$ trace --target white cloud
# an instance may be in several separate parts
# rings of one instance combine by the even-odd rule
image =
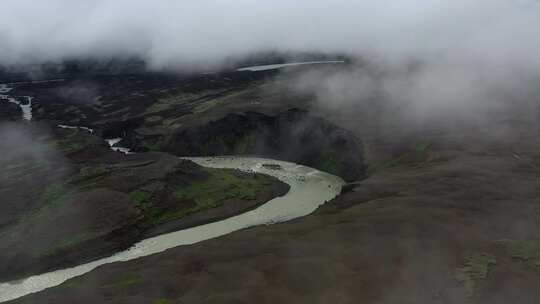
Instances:
[[[228,57],[268,48],[288,50],[309,50],[334,51],[365,54],[399,62],[408,58],[448,58],[452,60],[471,61],[508,68],[530,69],[540,67],[540,4],[530,1],[496,0],[392,0],[367,1],[333,0],[262,1],[258,0],[163,0],[159,1],[141,0],[3,0],[0,22],[0,63],[7,64],[35,61],[58,60],[70,57],[136,55],[147,59],[156,66],[214,64]]]

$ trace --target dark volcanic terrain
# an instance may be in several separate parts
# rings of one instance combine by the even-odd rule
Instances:
[[[64,82],[17,86],[15,94],[36,96],[34,117],[56,134],[55,123],[93,127],[97,136],[78,134],[90,149],[77,150],[78,145],[61,140],[70,133],[57,135],[61,143],[49,166],[25,164],[10,173],[22,176],[17,186],[2,187],[0,195],[19,199],[17,205],[10,199],[2,216],[0,238],[9,238],[8,229],[24,229],[18,225],[33,225],[31,221],[15,221],[37,205],[39,194],[58,181],[80,190],[89,178],[98,190],[88,193],[86,199],[71,198],[81,206],[103,197],[119,196],[115,203],[107,206],[122,209],[117,222],[129,224],[149,217],[145,208],[157,187],[152,184],[156,179],[167,189],[192,182],[192,177],[209,173],[170,155],[258,154],[292,160],[335,173],[350,181],[343,194],[320,208],[312,215],[286,223],[252,228],[198,244],[180,247],[133,261],[103,266],[92,272],[40,293],[22,298],[11,303],[140,303],[161,304],[184,303],[480,303],[484,304],[537,303],[540,296],[540,239],[537,233],[540,229],[540,143],[538,139],[538,111],[517,103],[504,104],[491,115],[488,123],[460,121],[459,114],[443,120],[434,115],[428,120],[408,121],[376,102],[356,103],[335,111],[321,108],[311,103],[313,96],[296,95],[284,89],[276,71],[215,74],[189,78],[125,76],[68,80]],[[123,137],[122,144],[140,153],[130,156],[109,152],[100,137]],[[259,176],[266,183],[262,189],[266,199],[283,192],[283,185]],[[60,93],[78,84],[87,89],[78,103]],[[108,251],[91,252],[105,247],[75,247],[99,256]],[[40,245],[38,234],[24,234],[30,244]],[[1,259],[14,258],[14,249],[3,249]],[[54,244],[65,244],[53,229],[45,229],[53,235]],[[254,178],[227,172],[248,184]],[[257,195],[260,200],[247,202],[246,209],[260,203],[263,196]],[[5,277],[13,276],[11,270],[4,268],[0,272]],[[2,184],[15,181],[13,175],[2,179]],[[159,202],[167,210],[171,206],[165,198]],[[142,220],[142,227],[153,225],[154,221]],[[139,235],[156,232],[152,226]],[[66,217],[79,209],[64,210]],[[110,231],[101,231],[110,237],[118,235]],[[8,241],[0,241],[1,246],[12,247]],[[37,178],[25,179],[23,171]],[[1,262],[6,268],[18,264]],[[70,257],[69,251],[62,251],[62,257]],[[60,209],[48,209],[53,215]],[[114,244],[124,244],[112,238]]]
[[[463,143],[470,143],[470,136],[462,136],[450,144],[433,145],[421,151],[411,149],[406,156],[375,172],[367,179],[356,184],[351,191],[323,206],[316,214],[288,223],[250,229],[193,246],[177,248],[157,255],[126,263],[105,266],[89,274],[37,295],[27,297],[14,303],[247,303],[255,301],[262,303],[359,303],[535,303],[540,296],[537,286],[539,281],[540,242],[535,232],[540,228],[538,170],[540,157],[534,144],[479,142],[470,148],[463,148]]]
[[[268,176],[244,173],[233,170],[207,169],[169,154],[157,152],[127,155],[111,151],[102,139],[83,130],[54,128],[46,131],[47,125],[41,122],[27,125],[10,124],[1,126],[3,138],[2,148],[9,152],[0,159],[3,170],[0,174],[0,194],[2,198],[0,224],[0,277],[3,281],[74,265],[108,255],[131,246],[137,241],[148,237],[219,220],[243,213],[287,192],[288,186]]]
[[[122,138],[120,145],[136,152],[159,151],[181,156],[246,155],[258,155],[293,161],[339,175],[351,181],[362,177],[365,173],[362,144],[352,133],[322,118],[297,108],[310,100],[305,96],[292,95],[273,83],[277,71],[256,72],[227,72],[211,74],[184,76],[164,74],[145,74],[77,76],[77,78],[60,81],[20,84],[10,93],[16,95],[35,96],[33,103],[33,120],[45,120],[55,124],[93,128],[97,135],[107,138]]]

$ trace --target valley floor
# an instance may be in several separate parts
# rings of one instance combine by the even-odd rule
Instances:
[[[463,123],[457,120],[428,128],[420,122],[412,126],[392,117],[381,119],[376,110],[364,109],[322,112],[327,119],[343,127],[363,140],[368,175],[348,185],[345,193],[321,207],[312,215],[286,223],[247,229],[191,246],[178,248],[130,262],[107,265],[55,288],[17,300],[12,303],[149,303],[153,304],[182,303],[386,303],[412,304],[423,303],[534,304],[540,296],[540,175],[540,144],[536,120],[521,120],[521,112],[510,118],[491,115],[489,124]],[[289,108],[292,101],[272,95],[261,98],[264,109]],[[236,109],[249,99],[238,97],[240,101],[223,108]]]

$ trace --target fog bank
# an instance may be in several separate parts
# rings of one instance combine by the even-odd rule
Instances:
[[[153,68],[174,67],[179,69],[213,67],[230,58],[268,49],[302,51],[342,52],[398,64],[412,60],[439,60],[519,72],[535,70],[540,67],[540,41],[538,37],[540,30],[540,3],[526,0],[462,0],[446,1],[438,0],[360,1],[338,0],[333,1],[311,0],[288,1],[284,0],[263,1],[247,0],[152,1],[146,0],[96,0],[88,1],[54,0],[37,2],[30,0],[4,0],[2,4],[3,16],[0,21],[0,64],[5,65],[54,61],[84,57],[103,58],[136,56],[145,59]]]

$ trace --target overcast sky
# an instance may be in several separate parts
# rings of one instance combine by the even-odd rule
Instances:
[[[236,56],[263,49],[336,51],[361,54],[398,62],[412,58],[443,58],[448,61],[473,62],[502,68],[535,69],[540,68],[540,4],[526,0],[326,0],[93,0],[2,0],[2,16],[0,20],[0,64],[26,63],[77,57],[104,57],[133,55],[142,57],[155,67],[175,65],[180,67],[190,65],[217,63],[229,56]]]

